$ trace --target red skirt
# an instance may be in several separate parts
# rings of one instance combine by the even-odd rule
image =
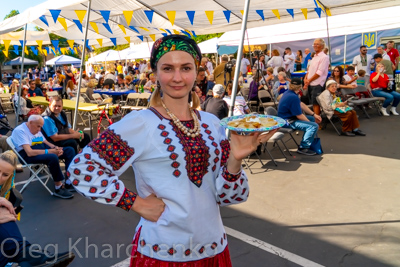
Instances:
[[[228,245],[224,250],[224,251],[212,257],[206,258],[200,260],[185,262],[175,262],[163,261],[148,257],[138,252],[137,249],[140,233],[140,229],[136,234],[133,242],[133,246],[131,258],[130,267],[232,267]]]

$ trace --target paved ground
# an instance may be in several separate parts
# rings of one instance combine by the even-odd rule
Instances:
[[[325,154],[322,156],[304,157],[296,155],[285,160],[277,149],[273,150],[273,154],[278,160],[278,167],[274,166],[267,156],[263,154],[264,168],[258,161],[252,167],[255,174],[249,175],[251,188],[250,198],[246,203],[221,209],[225,226],[251,237],[246,244],[241,234],[229,238],[231,255],[234,266],[357,266],[369,267],[384,266],[400,266],[400,183],[400,117],[378,117],[375,111],[371,111],[372,119],[366,119],[360,114],[361,129],[367,133],[367,137],[338,137],[331,126],[319,133]],[[19,225],[23,235],[29,240],[43,247],[50,244],[47,249],[65,250],[76,244],[75,249],[81,253],[70,266],[74,267],[89,266],[111,266],[126,259],[130,255],[127,247],[130,243],[139,217],[133,212],[126,213],[120,209],[95,203],[77,195],[73,200],[60,200],[49,195],[39,184],[35,182],[24,193],[24,210]],[[130,168],[121,179],[130,187],[134,187],[133,173]],[[17,176],[17,181],[27,179],[27,171]],[[275,249],[275,254],[267,251],[270,244],[283,250]],[[290,140],[288,144],[293,153],[296,145]]]

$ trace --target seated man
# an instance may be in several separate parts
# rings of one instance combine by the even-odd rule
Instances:
[[[39,96],[43,96],[43,94],[42,90],[39,89],[36,85],[35,81],[33,80],[32,80],[29,82],[28,97]]]
[[[28,164],[33,164],[38,163],[47,165],[54,180],[55,188],[54,196],[66,199],[72,198],[74,196],[66,188],[73,188],[70,181],[66,179],[66,186],[63,186],[64,174],[63,176],[58,158],[65,159],[65,167],[67,170],[75,155],[74,150],[70,147],[61,148],[52,144],[46,140],[41,132],[41,129],[44,123],[43,118],[39,115],[33,115],[29,117],[28,122],[23,123],[14,129],[11,136],[11,140],[15,146],[17,151]]]
[[[90,141],[89,135],[80,131],[74,131],[71,126],[68,122],[67,117],[63,110],[63,102],[61,96],[54,96],[50,98],[49,106],[42,115],[44,118],[44,124],[43,128],[44,134],[46,138],[49,142],[61,147],[72,147],[77,155],[78,152],[78,144],[81,149],[87,145]]]
[[[311,144],[316,136],[318,129],[318,125],[321,121],[321,117],[308,108],[304,103],[300,101],[298,94],[301,88],[302,84],[301,79],[297,78],[293,78],[289,86],[289,90],[284,93],[279,103],[278,110],[278,116],[288,121],[289,125],[284,127],[292,128],[293,129],[303,131],[304,133],[303,137],[297,152],[304,155],[314,155],[317,153],[310,149]],[[303,110],[307,114],[312,116],[307,116],[303,114]]]

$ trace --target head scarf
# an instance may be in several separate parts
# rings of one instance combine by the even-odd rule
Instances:
[[[195,61],[196,67],[199,67],[200,62],[202,57],[201,52],[199,48],[194,40],[184,35],[167,35],[162,38],[158,39],[154,44],[152,49],[151,54],[150,64],[152,69],[155,70],[157,63],[162,56],[171,51],[183,51],[189,53],[193,57]]]

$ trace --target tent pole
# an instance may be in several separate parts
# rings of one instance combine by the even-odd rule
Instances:
[[[346,60],[347,46],[347,35],[345,35],[344,46],[344,56],[343,60],[344,68],[346,64]]]
[[[26,44],[27,28],[27,24],[25,24],[24,31],[24,39],[22,49],[22,58],[20,74],[20,83],[18,91],[18,96],[16,114],[16,122],[15,127],[19,126],[18,125],[19,116],[20,106],[20,99],[22,88],[23,74],[24,68],[25,50]]]
[[[77,122],[77,115],[78,111],[80,94],[81,88],[82,79],[83,69],[83,64],[85,57],[86,47],[85,47],[87,39],[89,22],[90,18],[91,0],[88,0],[87,15],[86,23],[86,27],[85,31],[83,47],[82,52],[81,63],[79,77],[78,86],[78,90],[77,95],[75,108],[74,113],[73,130],[76,130]]]
[[[247,29],[246,28],[246,33],[248,44],[249,53],[250,57],[249,55],[250,60],[251,72],[252,70],[253,62],[252,62],[251,47],[249,41]]]
[[[332,54],[330,42],[329,29],[328,21],[328,17],[326,9],[326,6],[325,9],[326,22],[327,30],[328,44],[329,52],[329,56],[330,66],[332,66],[332,60],[331,56]]]
[[[241,37],[238,50],[236,62],[236,66],[234,76],[233,86],[232,91],[231,100],[231,104],[228,117],[232,116],[235,104],[235,99],[236,97],[239,78],[241,62],[243,51],[245,33],[247,26],[247,22],[249,10],[250,0],[246,0],[245,3],[244,10],[244,14],[242,22],[241,31]]]

